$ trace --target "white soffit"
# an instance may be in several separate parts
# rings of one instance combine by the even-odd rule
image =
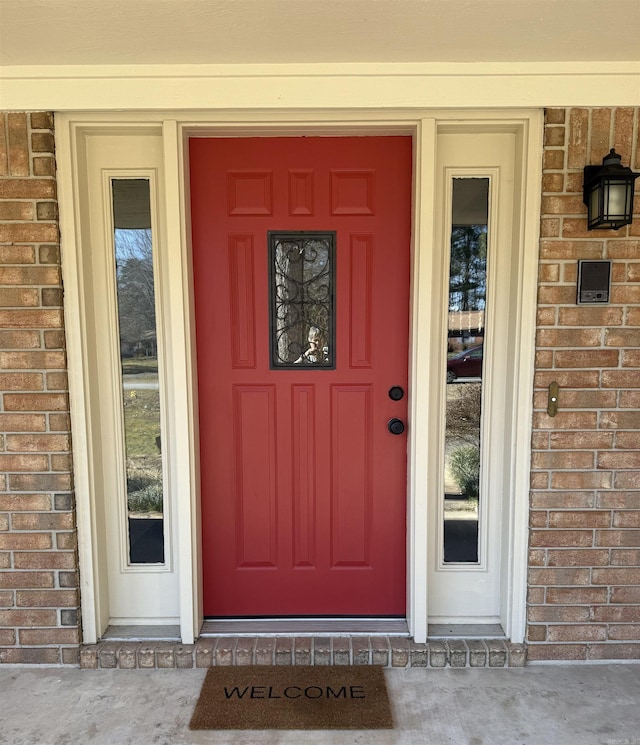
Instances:
[[[98,108],[312,107],[532,105],[608,105],[640,103],[640,0],[619,0],[613,5],[597,0],[0,0],[0,108]],[[576,90],[571,80],[583,76],[582,88]],[[460,82],[481,78],[480,85]],[[363,91],[353,80],[365,81]]]
[[[501,62],[622,61],[640,60],[640,1],[618,0],[613,4],[595,0],[0,0],[0,65],[121,65],[244,64],[427,62]]]

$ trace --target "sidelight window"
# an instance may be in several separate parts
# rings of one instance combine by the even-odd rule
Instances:
[[[445,451],[444,476],[445,489],[443,514],[444,550],[443,562],[448,563],[478,563],[484,496],[481,492],[481,428],[483,393],[483,382],[486,378],[484,354],[487,287],[487,254],[489,178],[453,178],[453,185],[449,272]]]
[[[149,179],[112,179],[111,186],[113,207],[114,241],[121,378],[121,395],[124,436],[126,491],[126,525],[129,564],[164,564],[164,510],[161,426],[161,403],[158,364],[158,339],[156,323],[156,301]]]

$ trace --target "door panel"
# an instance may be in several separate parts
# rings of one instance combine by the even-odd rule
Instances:
[[[283,138],[193,139],[190,143],[191,195],[201,448],[204,595],[204,615],[405,615],[406,511],[406,434],[393,436],[386,427],[391,417],[406,421],[406,398],[391,400],[388,389],[407,384],[411,177],[411,138],[402,137],[363,137],[355,138]],[[270,365],[270,335],[279,321],[270,322],[268,232],[335,232],[335,350],[326,342],[331,365],[314,367],[312,356],[281,368]],[[302,340],[292,342],[306,346],[313,332],[307,319]]]

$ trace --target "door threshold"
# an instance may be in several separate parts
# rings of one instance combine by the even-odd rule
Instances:
[[[505,632],[500,624],[428,624],[428,640],[459,639],[482,639],[486,640],[495,639],[506,639]]]
[[[102,636],[102,640],[107,641],[176,641],[180,640],[180,625],[132,625],[109,625]]]
[[[228,619],[205,619],[199,637],[222,636],[261,636],[265,637],[289,635],[302,636],[388,636],[409,637],[409,632],[406,619],[386,618],[271,618],[264,619],[250,618]]]

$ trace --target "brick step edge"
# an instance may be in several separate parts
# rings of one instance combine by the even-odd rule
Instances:
[[[523,667],[526,663],[526,646],[501,640],[463,640],[433,641],[423,645],[406,638],[388,637],[209,637],[200,639],[193,645],[168,642],[139,642],[107,641],[80,647],[80,668],[85,669],[130,669],[207,668],[213,666],[254,665],[374,665],[397,668],[446,668]]]

